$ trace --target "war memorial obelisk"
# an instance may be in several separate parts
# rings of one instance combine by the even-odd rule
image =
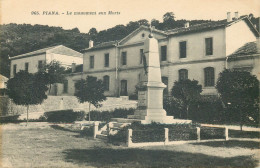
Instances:
[[[150,33],[149,37],[145,40],[144,45],[144,50],[143,61],[144,67],[143,71],[141,75],[141,81],[138,87],[138,106],[136,110],[133,115],[129,115],[127,119],[134,119],[141,120],[141,123],[148,124],[152,122],[163,123],[167,124],[181,122],[179,121],[185,122],[185,120],[179,120],[173,119],[173,116],[166,116],[166,112],[163,108],[163,89],[166,88],[166,85],[162,83],[161,76],[160,61],[158,49],[158,41],[154,38],[152,33],[152,29],[150,27]],[[190,122],[188,119],[186,122]]]

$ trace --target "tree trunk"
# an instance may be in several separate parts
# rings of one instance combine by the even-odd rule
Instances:
[[[91,104],[89,102],[89,122],[90,120],[90,112]]]
[[[51,87],[51,83],[49,86],[49,93],[50,95]]]
[[[28,117],[29,105],[27,105],[27,118],[26,127],[28,124]]]
[[[186,110],[187,118],[188,120],[189,110],[189,106],[188,104]]]
[[[242,110],[240,110],[240,131],[242,131],[243,121]]]

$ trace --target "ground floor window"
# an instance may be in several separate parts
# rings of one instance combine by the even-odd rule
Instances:
[[[179,81],[185,80],[188,79],[188,70],[186,69],[180,69],[179,72]]]
[[[204,69],[204,81],[205,87],[210,87],[215,85],[215,79],[214,68],[212,67],[208,67]]]
[[[103,77],[104,89],[105,91],[109,91],[109,87],[110,77],[106,75],[106,76]]]

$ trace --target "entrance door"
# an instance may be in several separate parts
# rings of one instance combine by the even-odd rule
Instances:
[[[121,80],[121,88],[120,95],[123,96],[127,96],[127,80]]]

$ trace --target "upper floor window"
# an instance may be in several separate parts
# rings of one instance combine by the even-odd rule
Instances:
[[[144,63],[143,62],[143,56],[144,52],[143,49],[140,49],[140,64]]]
[[[15,63],[13,66],[13,76],[15,76],[17,72],[17,65]]]
[[[92,70],[94,67],[94,56],[90,56],[90,64],[89,66]]]
[[[105,91],[109,91],[109,87],[110,77],[106,75],[106,76],[103,77],[104,89]]]
[[[29,63],[27,61],[25,64],[25,71],[28,72],[29,68]]]
[[[204,69],[204,81],[205,87],[207,87],[214,86],[215,82],[215,78],[214,69],[213,67],[208,67]]]
[[[63,93],[68,93],[68,80],[65,80],[63,83]]]
[[[127,52],[122,52],[122,54],[121,61],[122,65],[127,65]]]
[[[43,62],[44,61],[40,60],[38,62],[38,70],[41,70],[43,67]]]
[[[187,57],[186,52],[187,54],[186,49],[186,43],[187,45],[186,41],[181,41],[183,42],[179,42],[179,50],[180,56],[178,57],[182,58],[186,58]]]
[[[107,67],[109,67],[109,53],[106,53],[104,57],[104,62],[105,62],[104,66]]]
[[[167,46],[165,45],[166,46],[161,46],[161,61],[166,61],[167,59]]]
[[[180,69],[179,72],[179,81],[185,80],[188,79],[188,70],[186,69]]]
[[[205,49],[206,55],[213,55],[213,38],[205,38]]]

